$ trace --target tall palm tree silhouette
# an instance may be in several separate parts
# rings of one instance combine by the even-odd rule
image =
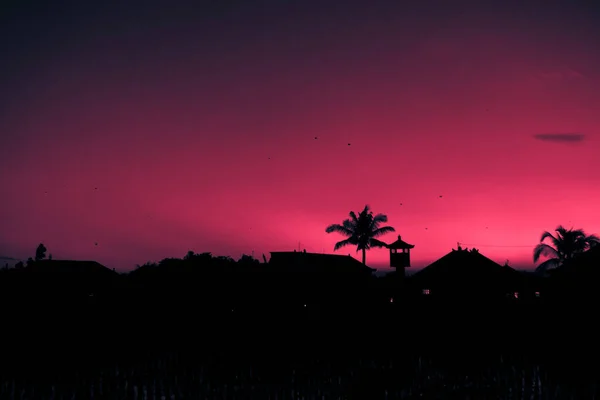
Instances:
[[[565,261],[568,261],[578,254],[583,252],[596,245],[600,244],[600,239],[595,235],[586,235],[582,229],[567,229],[560,225],[555,229],[556,237],[547,231],[543,232],[538,245],[534,248],[533,257],[534,262],[537,262],[541,255],[549,258],[537,266],[536,272],[547,272],[548,270],[555,269],[563,265]],[[543,243],[548,238],[551,244]]]
[[[382,214],[374,215],[367,204],[358,216],[352,210],[349,214],[350,218],[343,221],[342,224],[335,224],[329,225],[326,229],[327,233],[337,232],[347,237],[347,239],[337,242],[334,247],[334,251],[348,245],[357,245],[357,252],[362,249],[362,263],[366,265],[366,251],[373,247],[387,247],[387,244],[376,238],[390,232],[395,232],[395,228],[388,226],[379,226],[383,223],[387,223],[388,219],[386,215]]]

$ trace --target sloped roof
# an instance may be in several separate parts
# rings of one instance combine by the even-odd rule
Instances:
[[[371,273],[377,269],[365,266],[359,261],[348,255],[345,256],[341,255],[314,253],[298,252],[271,252],[271,258],[268,264],[273,265],[314,272],[324,271],[331,272],[366,272]]]
[[[26,267],[26,269],[32,272],[42,272],[78,274],[104,274],[108,276],[115,275],[119,275],[116,272],[106,267],[95,261],[60,260],[40,260]]]
[[[388,244],[387,248],[390,249],[410,249],[414,248],[414,245],[408,244],[408,243],[401,240],[401,236],[399,234],[398,236],[398,240],[390,244]]]
[[[41,260],[27,266],[23,271],[36,285],[49,286],[70,286],[74,289],[81,290],[86,287],[107,287],[119,281],[120,275],[116,272],[103,266],[97,262],[93,261],[55,260]]]
[[[484,256],[476,250],[459,249],[453,250],[433,263],[414,274],[410,279],[417,283],[451,283],[455,284],[458,282],[472,284],[480,286],[485,285],[493,285],[522,282],[524,278],[521,273],[508,266],[503,266]]]

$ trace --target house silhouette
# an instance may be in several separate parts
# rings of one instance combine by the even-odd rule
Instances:
[[[331,273],[350,274],[356,274],[370,276],[376,269],[365,266],[359,261],[350,256],[314,253],[308,253],[304,250],[303,252],[271,252],[270,265],[286,269],[290,271],[303,272]]]
[[[401,277],[405,277],[405,268],[409,268],[411,266],[410,259],[410,250],[414,248],[415,246],[404,241],[402,239],[400,235],[398,235],[398,239],[394,242],[387,245],[387,247],[390,251],[390,267],[395,269],[397,274]]]
[[[106,267],[95,261],[55,260],[39,260],[28,265],[23,271],[24,275],[30,283],[33,289],[38,293],[54,293],[58,295],[62,295],[73,294],[93,297],[114,289],[120,282],[120,275],[116,272]]]
[[[466,300],[492,298],[499,299],[509,297],[518,298],[522,291],[526,289],[524,276],[520,273],[507,265],[503,266],[484,256],[476,249],[462,249],[460,246],[411,276],[409,286],[412,293],[439,299],[462,299]]]
[[[367,295],[368,287],[372,280],[375,269],[366,266],[359,261],[350,256],[301,252],[271,252],[271,258],[269,264],[273,279],[273,285],[282,288],[285,293],[279,294],[280,298],[305,299],[310,302],[329,303],[341,302],[346,303],[359,301]]]

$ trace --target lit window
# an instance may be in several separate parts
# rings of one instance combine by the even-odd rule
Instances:
[[[425,295],[430,295],[430,289],[423,289],[422,293]]]
[[[540,297],[540,292],[538,291],[535,292],[535,297]]]

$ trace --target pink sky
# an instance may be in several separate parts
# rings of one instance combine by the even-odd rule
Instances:
[[[97,15],[89,9],[55,10],[53,21],[15,11],[14,24],[4,28],[0,50],[8,55],[0,88],[0,256],[27,259],[42,241],[56,259],[92,259],[120,271],[167,257],[181,257],[189,250],[235,257],[296,249],[331,253],[340,235],[325,233],[325,227],[370,204],[375,213],[384,213],[403,239],[415,245],[412,255],[413,267],[420,268],[442,256],[459,242],[476,248],[495,261],[521,268],[532,268],[532,251],[543,230],[552,230],[559,224],[600,234],[600,134],[600,62],[597,14],[573,7],[531,8],[504,6],[445,9],[395,7],[384,2],[353,4],[342,11],[320,8],[309,2],[263,9],[246,6],[207,10],[145,10],[108,9]],[[369,266],[385,269],[389,264],[387,250],[375,249],[366,254]],[[572,142],[535,139],[539,134],[583,134],[583,140]],[[361,257],[352,247],[337,252]],[[394,242],[396,233],[382,238]]]

